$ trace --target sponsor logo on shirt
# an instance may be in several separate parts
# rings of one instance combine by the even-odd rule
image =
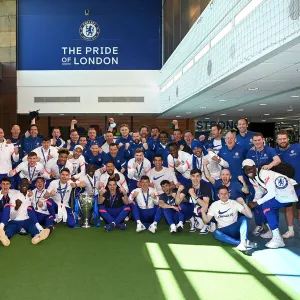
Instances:
[[[153,176],[153,180],[157,180],[165,175],[160,175],[162,176],[154,177]]]
[[[221,212],[220,210],[218,211],[219,215],[221,215],[229,211],[231,209],[229,208],[228,210]]]

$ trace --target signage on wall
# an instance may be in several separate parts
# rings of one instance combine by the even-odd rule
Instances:
[[[227,130],[236,129],[237,127],[237,121],[229,120],[218,121],[208,120],[195,120],[196,128],[198,130],[207,130],[211,129],[211,127],[217,124],[219,124],[223,127],[222,128]]]
[[[72,6],[69,0],[54,1],[50,0],[18,0],[18,70],[160,70],[162,53],[161,38],[161,0],[112,0],[108,1],[80,0],[72,0]],[[88,17],[84,13],[87,7],[91,13]]]
[[[105,64],[103,65],[119,64],[119,47],[97,47],[93,46],[77,47],[68,47],[62,46],[62,57],[61,61],[62,65],[66,66],[77,65],[98,65]],[[79,34],[83,40],[92,42],[98,38],[100,34],[100,27],[95,21],[89,20],[82,23],[79,28]]]

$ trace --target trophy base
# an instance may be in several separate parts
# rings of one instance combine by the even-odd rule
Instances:
[[[83,228],[89,228],[92,227],[88,224],[84,224],[80,227]]]

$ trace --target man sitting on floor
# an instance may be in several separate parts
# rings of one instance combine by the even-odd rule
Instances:
[[[246,251],[249,249],[257,247],[256,243],[250,242],[248,239],[248,221],[246,217],[252,218],[252,213],[250,209],[241,197],[236,200],[229,200],[229,192],[227,186],[220,186],[218,196],[220,200],[213,202],[209,208],[207,215],[206,213],[208,206],[202,207],[202,218],[205,224],[210,222],[213,217],[214,217],[217,223],[217,230],[214,231],[213,236],[218,240],[222,242],[237,246],[238,251]],[[237,217],[239,212],[246,216]]]

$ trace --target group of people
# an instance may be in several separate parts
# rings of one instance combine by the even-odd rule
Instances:
[[[46,239],[53,231],[55,223],[64,222],[71,228],[78,226],[78,219],[74,210],[74,199],[82,193],[88,194],[94,202],[93,218],[98,225],[101,219],[107,224],[103,227],[108,232],[114,229],[126,230],[126,220],[131,216],[136,223],[136,231],[141,232],[145,230],[155,233],[162,218],[168,223],[171,233],[182,232],[187,222],[191,233],[207,234],[211,232],[216,240],[236,246],[241,251],[256,248],[257,244],[248,240],[249,226],[249,219],[254,216],[256,227],[251,231],[253,235],[271,239],[265,247],[276,248],[285,246],[283,238],[294,238],[294,213],[293,202],[297,202],[296,207],[300,223],[300,206],[298,200],[298,184],[300,180],[300,144],[289,144],[288,133],[282,130],[277,133],[277,148],[266,147],[263,135],[249,131],[247,118],[239,119],[237,125],[240,134],[229,132],[223,138],[221,124],[212,125],[210,138],[203,135],[196,140],[192,131],[181,131],[176,120],[172,121],[175,127],[171,135],[157,127],[142,126],[139,130],[132,132],[127,124],[120,125],[120,136],[116,140],[113,132],[116,127],[114,120],[110,117],[107,131],[99,137],[94,127],[88,128],[88,136],[79,136],[77,129],[77,121],[72,119],[69,140],[63,141],[59,128],[54,128],[51,137],[40,137],[34,118],[27,132],[23,136],[18,125],[12,127],[10,137],[5,138],[4,130],[0,129],[0,175],[1,183],[0,206],[0,241],[4,246],[8,246],[13,235],[20,233],[26,233],[32,235],[32,243],[36,244]],[[282,236],[279,231],[279,210],[284,207],[288,229]],[[294,170],[293,179],[285,173],[274,167],[283,165]]]

